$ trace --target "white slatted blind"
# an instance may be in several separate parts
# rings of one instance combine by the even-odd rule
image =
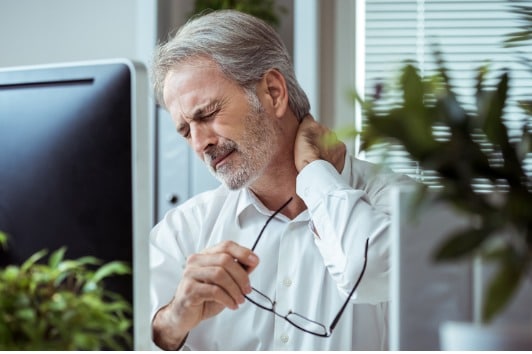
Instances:
[[[365,87],[366,95],[373,95],[375,84],[380,81],[390,82],[407,60],[415,61],[423,74],[429,74],[434,71],[435,66],[431,45],[436,43],[442,52],[457,92],[466,108],[473,103],[476,69],[488,61],[491,63],[491,76],[487,83],[494,84],[504,68],[510,68],[511,104],[505,113],[505,120],[512,135],[523,126],[518,121],[525,113],[514,103],[519,99],[532,99],[532,73],[517,59],[520,55],[532,60],[532,45],[510,49],[504,48],[502,43],[509,33],[517,31],[522,24],[518,15],[510,11],[510,3],[532,6],[532,0],[522,1],[492,0],[366,0],[365,76]],[[422,171],[399,147],[388,147],[386,161],[396,171],[408,174],[433,186],[438,183],[430,171]],[[527,171],[532,177],[532,157],[528,157]],[[369,160],[376,160],[376,153],[368,152],[365,157]],[[446,132],[440,131],[435,133],[444,139]],[[532,122],[528,122],[531,129]]]

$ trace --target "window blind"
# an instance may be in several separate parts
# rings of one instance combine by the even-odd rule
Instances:
[[[516,137],[522,126],[524,113],[517,105],[517,101],[525,98],[530,100],[532,91],[532,75],[530,70],[520,62],[520,57],[532,58],[532,46],[511,48],[503,48],[503,42],[509,33],[517,31],[522,24],[518,15],[510,11],[511,4],[532,6],[532,1],[482,0],[365,0],[365,95],[372,95],[377,82],[390,82],[407,60],[415,61],[422,75],[433,74],[436,66],[432,52],[434,43],[442,53],[451,77],[453,85],[465,108],[472,107],[474,98],[475,76],[477,69],[486,63],[490,65],[490,74],[486,83],[493,86],[505,67],[510,70],[510,100],[504,119],[511,136]],[[366,159],[380,163],[385,150],[385,163],[398,172],[404,173],[437,189],[438,182],[434,172],[424,171],[398,146],[382,146],[366,152]],[[532,177],[532,156],[527,156],[526,167],[528,175]],[[439,139],[445,139],[447,132],[441,129],[433,133]],[[490,188],[481,181],[478,181],[477,189]],[[532,122],[528,121],[529,131],[532,131]],[[361,125],[364,127],[364,116]]]

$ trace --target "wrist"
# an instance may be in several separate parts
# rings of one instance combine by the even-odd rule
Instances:
[[[179,350],[183,346],[188,335],[188,330],[183,330],[179,324],[179,321],[176,317],[169,304],[159,310],[154,317],[152,323],[152,340],[157,346],[164,350]]]

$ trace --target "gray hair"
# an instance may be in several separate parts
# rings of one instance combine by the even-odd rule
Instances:
[[[283,42],[275,30],[263,21],[253,16],[232,10],[219,10],[192,19],[179,29],[175,36],[165,43],[157,47],[154,55],[152,67],[152,78],[156,97],[159,103],[164,106],[163,94],[164,86],[164,81],[168,73],[179,64],[187,60],[199,57],[206,57],[214,61],[228,78],[236,82],[247,92],[255,91],[255,84],[262,79],[263,75],[270,69],[276,69],[284,76],[287,86],[289,101],[289,107],[300,121],[310,110],[310,106],[307,96],[297,82],[290,56]]]

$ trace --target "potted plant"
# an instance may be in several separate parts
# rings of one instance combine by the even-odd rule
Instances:
[[[104,349],[123,350],[131,347],[131,305],[118,294],[109,291],[104,288],[103,280],[111,276],[130,273],[130,267],[122,262],[112,262],[102,265],[100,261],[93,257],[83,257],[76,260],[64,259],[65,248],[61,248],[49,255],[47,264],[42,262],[48,251],[42,250],[31,256],[21,266],[9,265],[0,270],[0,350],[100,350]],[[7,236],[0,232],[0,247],[7,247]]]
[[[481,257],[484,262],[491,264],[495,271],[485,290],[481,323],[491,323],[510,301],[523,281],[532,277],[532,178],[525,173],[526,157],[532,150],[532,141],[530,131],[532,116],[532,101],[520,101],[524,114],[522,128],[519,134],[510,135],[503,118],[508,101],[510,83],[507,71],[501,73],[494,87],[488,87],[485,82],[490,70],[486,65],[477,70],[474,100],[477,106],[472,109],[462,104],[451,83],[450,74],[440,52],[435,50],[438,67],[436,74],[423,78],[414,64],[406,64],[401,72],[397,89],[400,99],[391,106],[386,87],[381,84],[377,85],[374,95],[364,100],[356,96],[362,107],[367,123],[363,131],[349,134],[360,134],[363,143],[362,150],[367,150],[372,146],[383,143],[400,145],[424,169],[433,171],[437,174],[441,188],[429,192],[427,187],[420,188],[420,200],[433,196],[449,204],[474,221],[469,227],[449,235],[433,254],[436,261],[452,262],[466,258]],[[517,45],[532,39],[532,11],[529,7],[516,5],[514,10],[521,14],[526,24],[523,30],[512,34],[506,45]],[[474,186],[479,179],[490,185],[495,193],[479,193]],[[449,137],[444,140],[434,136],[435,128],[446,131]],[[530,58],[523,58],[524,64],[530,68]]]
[[[286,7],[282,6],[277,6],[275,0],[195,0],[193,14],[199,14],[209,10],[232,9],[247,13],[262,19],[274,27],[279,27],[280,23],[280,14],[285,14],[287,11]]]

